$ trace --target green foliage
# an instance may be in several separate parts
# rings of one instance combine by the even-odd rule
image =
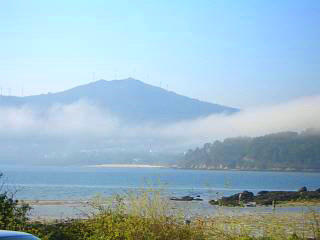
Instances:
[[[8,191],[4,191],[0,193],[0,229],[9,229],[13,230],[20,229],[27,224],[28,218],[28,214],[31,209],[30,205],[24,204],[19,204],[19,201],[14,199],[14,194],[8,192]],[[0,173],[0,179],[4,175]],[[3,188],[3,184],[1,188],[2,190]]]
[[[180,166],[188,168],[237,169],[279,169],[277,170],[286,169],[298,170],[311,169],[320,169],[320,135],[311,131],[306,131],[300,134],[293,132],[285,132],[253,138],[233,138],[225,139],[223,142],[217,141],[213,143],[206,143],[203,147],[188,151],[181,161]]]
[[[19,205],[18,200],[15,200],[7,195],[6,193],[2,193],[0,196],[0,228],[3,229],[16,229],[21,226],[26,224],[28,219],[27,215],[31,208],[26,204]]]

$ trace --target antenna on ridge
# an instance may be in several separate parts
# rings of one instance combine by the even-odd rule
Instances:
[[[21,91],[21,97],[24,97],[24,88],[22,88]]]

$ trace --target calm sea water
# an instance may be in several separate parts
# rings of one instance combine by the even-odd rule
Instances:
[[[206,200],[216,198],[217,194],[226,196],[241,191],[246,190],[256,192],[263,190],[296,190],[302,186],[306,186],[310,189],[315,189],[320,188],[320,173],[288,172],[265,172],[243,171],[218,171],[188,170],[157,168],[103,168],[81,167],[48,167],[4,166],[0,166],[0,171],[5,174],[5,180],[8,186],[18,190],[17,195],[18,199],[35,200],[86,200],[98,194],[109,196],[113,194],[127,192],[125,191],[149,187],[158,188],[158,187],[165,188],[169,196],[200,195]]]

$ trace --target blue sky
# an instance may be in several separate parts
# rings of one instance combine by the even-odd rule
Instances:
[[[212,102],[243,108],[248,108],[285,102],[300,97],[320,94],[320,1],[297,1],[293,0],[273,1],[213,1],[176,1],[172,0],[154,1],[82,1],[78,0],[58,1],[25,1],[5,0],[0,2],[0,86],[6,94],[11,87],[11,94],[20,95],[22,87],[27,95],[61,90],[103,78],[108,80],[133,77],[154,85],[158,85],[185,95]]]

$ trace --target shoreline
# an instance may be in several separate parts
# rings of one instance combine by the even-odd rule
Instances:
[[[230,169],[212,168],[187,168],[174,166],[170,166],[166,168],[169,168],[179,170],[188,170],[193,171],[191,170],[208,171],[223,171],[248,172],[288,172],[307,173],[320,173],[320,169],[301,169],[303,170],[295,169]]]
[[[236,168],[232,169],[210,168],[187,168],[175,166],[152,165],[147,164],[95,164],[91,165],[84,165],[81,167],[96,168],[160,168],[167,169],[184,170],[188,170],[192,171],[193,170],[198,171],[196,170],[203,171],[225,171],[244,172],[287,172],[308,173],[320,173],[320,169],[300,169],[302,170],[296,169],[238,169]]]
[[[157,165],[139,164],[98,164],[94,165],[85,165],[81,167],[98,168],[166,168],[168,167]]]
[[[79,205],[86,204],[90,201],[88,200],[19,200],[19,202],[23,203],[28,204],[31,206],[66,206]]]
[[[25,203],[30,205],[31,206],[60,206],[85,205],[89,203],[90,199],[86,200],[19,200],[20,203]],[[279,202],[276,206],[280,208],[299,207],[308,207],[312,206],[316,207],[320,207],[320,200],[308,200],[310,201],[303,200],[300,200],[296,201],[287,201]],[[256,205],[258,206],[253,207],[249,207],[229,206],[218,206],[228,209],[244,209],[248,208],[253,209],[266,208],[269,206]],[[187,201],[172,201],[170,200],[169,202],[180,204],[186,203],[190,203]],[[207,205],[213,208],[216,207],[213,205]],[[194,204],[197,201],[193,201]]]
[[[278,205],[274,210],[271,206],[243,207],[230,207],[212,206],[207,203],[204,204],[200,202],[171,202],[167,205],[167,209],[170,209],[170,214],[183,214],[188,219],[193,219],[197,218],[208,219],[208,218],[215,219],[222,215],[228,218],[233,218],[246,217],[272,216],[277,213],[280,216],[284,216],[289,214],[294,215],[300,214],[303,212],[313,212],[320,213],[320,203],[316,205],[312,204],[308,205]],[[85,201],[79,201],[46,200],[42,201],[29,201],[31,208],[30,214],[29,216],[32,221],[49,221],[77,219],[86,219],[93,214],[97,213],[97,209]]]

